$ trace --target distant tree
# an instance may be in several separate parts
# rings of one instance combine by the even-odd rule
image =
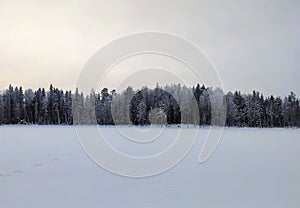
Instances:
[[[234,95],[230,92],[228,92],[226,96],[227,108],[226,125],[229,126],[237,126],[239,122],[238,111],[238,107],[234,101]]]
[[[66,91],[65,96],[65,116],[64,114],[65,119],[65,123],[68,125],[72,125],[73,123],[72,106],[72,92],[70,91]]]
[[[297,126],[297,102],[296,95],[292,92],[286,97],[285,97],[283,106],[284,112],[284,125],[287,126]]]
[[[300,106],[298,98],[296,101],[296,113],[297,127],[300,127]]]
[[[237,107],[237,111],[238,111],[237,115],[237,119],[238,121],[236,125],[239,127],[243,127],[246,126],[247,121],[246,117],[247,111],[245,100],[241,93],[236,91],[234,94],[234,102]]]
[[[79,89],[77,87],[76,90],[72,100],[73,118],[73,124],[76,125],[80,125],[84,124],[83,120],[84,112],[84,100],[83,93],[79,93]]]
[[[281,98],[280,97],[276,97],[274,103],[273,107],[274,109],[274,127],[283,127],[284,125],[284,123],[283,119],[284,121],[283,108],[283,103]]]
[[[4,107],[3,96],[0,92],[0,125],[3,124],[4,124]]]

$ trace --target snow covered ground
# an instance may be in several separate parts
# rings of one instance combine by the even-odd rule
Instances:
[[[246,129],[226,128],[216,151],[208,161],[203,164],[196,163],[207,132],[207,128],[200,129],[196,143],[192,150],[184,160],[172,169],[157,176],[137,179],[124,177],[112,174],[100,167],[89,158],[80,145],[74,127],[36,126],[0,126],[0,207],[239,207],[300,207],[300,129]],[[117,140],[112,143],[120,148],[127,146],[121,137]],[[140,153],[152,153],[146,146],[136,151]],[[110,134],[114,127],[103,127],[103,131]],[[171,133],[177,129],[169,128],[165,130]],[[169,143],[170,138],[158,138]]]

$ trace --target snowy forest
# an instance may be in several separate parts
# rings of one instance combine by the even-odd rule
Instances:
[[[283,98],[274,96],[264,97],[262,93],[255,91],[250,94],[243,94],[239,91],[224,93],[220,88],[212,89],[199,84],[193,87],[182,86],[179,84],[174,84],[163,87],[157,86],[153,89],[144,86],[141,90],[135,90],[130,86],[122,92],[110,91],[105,87],[99,93],[92,90],[89,95],[85,95],[76,88],[75,92],[61,90],[50,85],[49,91],[42,88],[36,90],[28,89],[24,91],[22,87],[14,87],[10,85],[7,90],[3,90],[0,94],[0,125],[15,124],[62,125],[139,125],[162,124],[188,124],[205,126],[212,125],[224,125],[232,127],[300,127],[300,113],[299,100],[293,92]],[[222,113],[218,114],[218,109],[222,106],[226,115],[224,115],[224,123],[213,120],[212,113],[217,113],[215,117],[222,117]],[[213,97],[222,98],[218,100],[212,98]]]

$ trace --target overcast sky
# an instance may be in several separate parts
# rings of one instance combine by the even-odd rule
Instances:
[[[74,0],[70,1],[53,0],[45,1],[26,1],[0,0],[0,88],[4,89],[10,83],[28,88],[47,87],[52,83],[59,88],[68,89],[74,89],[79,73],[92,55],[105,44],[118,38],[128,34],[146,31],[157,31],[176,34],[192,42],[206,53],[216,67],[224,84],[225,91],[238,89],[244,92],[251,92],[254,88],[268,95],[273,94],[283,96],[292,90],[300,97],[300,31],[299,27],[300,15],[300,1],[286,0],[254,0],[250,1],[234,0],[221,1],[211,0],[204,1],[198,0],[163,0],[150,0],[89,1],[85,0],[79,1]],[[147,79],[156,82],[155,78],[147,75]],[[132,85],[141,84],[132,79]],[[119,80],[112,80],[111,86]]]

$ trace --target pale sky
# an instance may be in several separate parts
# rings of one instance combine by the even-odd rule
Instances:
[[[125,35],[139,32],[150,31],[164,32],[174,34],[189,40],[206,53],[216,67],[224,84],[224,90],[240,90],[247,93],[255,89],[260,91],[267,95],[273,94],[282,96],[287,94],[292,90],[300,97],[300,29],[299,25],[300,15],[300,3],[296,0],[255,0],[251,1],[235,0],[220,1],[212,0],[203,1],[199,0],[143,0],[93,1],[81,0],[63,1],[59,0],[27,1],[0,0],[0,89],[6,88],[9,83],[27,88],[48,87],[51,82],[57,87],[65,89],[74,89],[81,70],[92,55],[105,44]],[[145,75],[146,80],[156,83],[157,76]],[[111,79],[109,88],[117,88],[118,80]],[[129,79],[134,87],[145,83],[133,79]]]

